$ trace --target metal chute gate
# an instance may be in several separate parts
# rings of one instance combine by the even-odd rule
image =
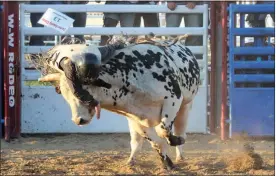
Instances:
[[[275,9],[274,4],[237,5],[232,3],[229,8],[230,19],[229,36],[229,74],[230,82],[229,86],[230,108],[230,134],[231,136],[243,134],[250,136],[274,136],[274,122],[275,116],[274,111],[275,105],[274,101],[275,97],[274,93],[275,89],[275,53],[273,44],[271,44],[270,38],[275,36],[274,27],[266,28],[265,26],[261,27],[254,27],[250,28],[245,25],[245,18],[246,14],[254,13],[257,14],[265,14],[274,13]],[[254,42],[245,42],[245,37],[254,37]],[[238,14],[240,17],[240,26],[237,25],[236,20]],[[241,38],[238,46],[236,41],[237,37]],[[263,41],[266,36],[268,39],[266,43]]]
[[[20,10],[16,11],[20,13],[20,37],[16,36],[15,41],[20,43],[20,54],[16,62],[21,64],[21,71],[18,75],[19,85],[16,90],[16,95],[20,102],[15,105],[21,109],[12,112],[17,112],[16,117],[7,116],[10,120],[19,118],[20,122],[16,121],[11,123],[16,125],[19,131],[15,134],[26,133],[77,133],[128,132],[127,120],[121,116],[104,110],[100,121],[93,120],[91,124],[81,128],[74,125],[71,121],[71,115],[69,107],[65,101],[60,95],[56,94],[54,88],[50,86],[46,86],[30,84],[28,82],[35,82],[41,76],[36,70],[30,69],[30,65],[25,62],[24,55],[30,53],[35,53],[47,50],[50,46],[28,46],[25,41],[26,36],[35,35],[60,36],[61,34],[47,27],[30,28],[24,16],[28,13],[43,13],[50,7],[61,12],[121,12],[162,13],[173,13],[164,5],[155,6],[153,5],[128,5],[128,8],[124,8],[124,5],[95,5],[91,4],[85,5],[38,5],[20,4]],[[196,97],[190,117],[188,128],[188,132],[192,132],[207,133],[207,122],[208,74],[207,58],[208,48],[208,5],[201,5],[192,10],[187,9],[184,5],[172,12],[175,13],[199,13],[203,15],[203,27],[167,28],[162,27],[152,28],[123,28],[119,27],[109,28],[99,27],[71,28],[67,31],[67,35],[119,35],[123,32],[129,35],[144,35],[152,32],[157,35],[181,35],[185,34],[194,35],[198,35],[203,37],[203,45],[190,47],[193,53],[203,55],[202,59],[198,59],[201,69],[201,75],[202,83],[199,90],[198,96]]]

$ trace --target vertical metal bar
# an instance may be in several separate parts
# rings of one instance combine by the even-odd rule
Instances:
[[[16,97],[15,95],[16,100],[15,119],[15,132],[14,136],[17,137],[19,137],[21,132],[21,60],[20,35],[20,20],[19,22],[20,16],[20,10],[19,6],[20,2],[19,1],[15,1],[12,7],[13,11],[15,15],[15,25],[14,29],[15,37],[15,46],[14,50],[16,58],[15,59],[15,71],[16,81],[15,85],[16,91]]]
[[[54,45],[57,45],[58,41],[58,36],[55,35],[54,38]]]
[[[210,118],[209,123],[210,133],[215,133],[215,125],[216,119],[215,121],[216,103],[215,97],[216,87],[215,81],[216,73],[216,33],[217,25],[216,10],[216,6],[217,2],[213,1],[211,3],[210,15],[211,15],[210,19],[211,23],[211,46],[211,69],[210,88]]]
[[[227,2],[223,1],[221,5],[221,11],[222,17],[221,22],[223,31],[222,40],[222,76],[221,74],[222,82],[222,95],[221,114],[221,140],[225,140],[226,138],[226,124],[225,126],[226,121],[226,117],[227,99],[227,34],[228,30],[227,25]]]
[[[24,87],[24,78],[23,80],[25,73],[25,64],[26,62],[24,58],[26,57],[24,57],[25,41],[25,27],[26,29],[25,22],[25,6],[26,5],[22,4],[20,6],[20,57],[21,63],[20,61],[21,68],[21,72],[20,76],[21,80],[21,84],[22,86],[20,87]]]
[[[20,73],[19,50],[19,4],[15,1],[9,2],[5,1],[4,4],[4,30],[5,28],[4,35],[4,80],[5,102],[5,129],[6,133],[5,138],[8,142],[10,139],[10,137],[19,137],[20,133],[20,113],[19,109],[21,104],[20,103],[21,94],[20,87],[20,78],[19,80]]]
[[[0,95],[1,99],[0,106],[0,138],[2,138],[2,129],[3,131],[2,127],[4,122],[3,116],[4,118],[3,113],[3,109],[4,99],[2,99],[3,95],[3,72],[4,74],[3,69],[2,62],[3,56],[2,58],[3,50],[2,45],[3,39],[2,41],[3,37],[3,27],[2,18],[0,18],[0,68],[1,72],[0,77],[0,88],[1,86]],[[2,17],[3,15],[3,4],[4,3],[0,2],[0,13]]]
[[[10,114],[11,120],[11,137],[19,137],[20,133],[20,121],[21,123],[20,116],[21,95],[20,86],[20,63],[19,42],[19,2],[15,1],[10,1],[12,2],[8,2],[8,26],[7,24],[9,37],[8,40],[8,51],[9,53],[13,53],[14,57],[12,61],[9,55],[8,61],[9,65],[12,64],[14,65],[14,71],[12,72],[11,73],[9,68],[9,77],[12,76],[14,77],[14,83],[10,82],[9,83],[9,100],[11,96],[15,99],[13,104],[10,100],[9,103]],[[11,93],[10,89],[14,88],[14,93]],[[11,37],[9,36],[12,36],[13,40],[13,42],[11,42]],[[9,24],[13,21],[13,25]]]
[[[231,6],[230,4],[229,13],[229,67],[230,65],[229,70],[229,97],[231,97],[231,89],[233,89],[234,85],[234,84],[231,79],[233,74],[234,74],[234,70],[231,66],[233,62],[234,56],[232,49],[236,47],[236,37],[234,36],[232,36],[232,28],[233,30],[236,26],[236,15],[232,10]],[[229,103],[229,136],[231,139],[232,135],[232,124],[231,107],[231,103]]]
[[[240,14],[240,28],[245,28],[245,14],[241,13]],[[244,36],[240,36],[240,47],[243,47],[245,44],[245,37]]]
[[[4,118],[5,122],[4,126],[5,136],[5,141],[9,142],[10,140],[10,118],[8,96],[8,66],[7,68],[8,62],[8,22],[7,23],[8,15],[8,3],[9,2],[5,1],[3,3],[3,37],[4,35],[3,42],[3,55],[4,63],[3,61],[4,79]]]
[[[204,4],[203,21],[204,32],[203,37],[204,54],[203,55],[204,65],[203,69],[204,68],[205,77],[204,80],[205,80],[204,83],[206,99],[205,101],[206,105],[208,104],[208,60],[207,56],[208,50],[208,5],[206,4]],[[206,107],[206,116],[205,121],[207,125],[207,106]]]
[[[245,14],[241,13],[240,14],[240,28],[245,28]],[[240,36],[240,47],[244,47],[245,45],[245,37],[244,36]],[[245,56],[242,56],[242,61],[246,60],[245,59]]]

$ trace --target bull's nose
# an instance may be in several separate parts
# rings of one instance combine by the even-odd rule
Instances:
[[[80,118],[79,123],[79,125],[83,125],[86,124],[87,121],[83,120],[85,119]]]
[[[76,125],[84,125],[88,122],[82,118],[78,117],[76,118],[74,118],[72,119]]]

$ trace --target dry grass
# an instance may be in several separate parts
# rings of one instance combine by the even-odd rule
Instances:
[[[255,152],[262,156],[263,163],[261,168],[255,168],[253,159],[245,155],[241,155],[242,147],[244,142],[236,141],[222,142],[218,140],[213,136],[206,135],[190,135],[187,142],[184,147],[185,157],[184,161],[175,164],[176,168],[171,171],[163,171],[157,153],[151,149],[147,142],[144,143],[143,150],[138,154],[135,166],[131,167],[125,165],[130,153],[129,138],[129,134],[91,135],[84,135],[42,136],[33,136],[24,138],[8,143],[1,141],[1,174],[4,175],[112,175],[125,174],[132,175],[136,174],[155,175],[176,175],[235,174],[239,174],[274,175],[274,145],[272,141],[255,141]],[[175,156],[174,148],[170,148],[169,156],[174,160]],[[237,165],[242,167],[235,167]]]

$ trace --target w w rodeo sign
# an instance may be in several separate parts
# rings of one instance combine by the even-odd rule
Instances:
[[[3,31],[2,35],[3,43],[3,52],[4,88],[4,112],[5,140],[8,141],[10,140],[10,137],[18,137],[20,134],[20,70],[19,47],[19,4],[16,2],[9,2],[5,1],[3,4],[2,21]]]

